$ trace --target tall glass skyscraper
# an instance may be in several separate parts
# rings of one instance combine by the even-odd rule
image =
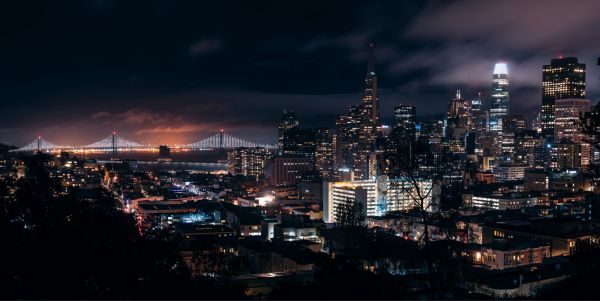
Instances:
[[[541,120],[542,130],[542,134],[548,143],[553,142],[554,136],[555,112],[555,101],[558,99],[581,99],[585,98],[585,78],[586,68],[585,64],[578,63],[578,59],[573,57],[551,59],[551,65],[543,65],[542,100]]]
[[[394,127],[401,127],[406,130],[415,131],[416,119],[416,107],[412,105],[401,104],[401,105],[394,107]]]
[[[299,128],[299,122],[297,119],[294,111],[288,111],[284,109],[278,127],[278,141],[277,145],[280,153],[284,150],[285,139],[285,135],[288,131]]]
[[[508,90],[509,86],[507,64],[505,63],[496,63],[494,69],[493,74],[491,107],[490,112],[490,131],[494,132],[501,133],[502,129],[502,118],[509,115],[509,94]]]

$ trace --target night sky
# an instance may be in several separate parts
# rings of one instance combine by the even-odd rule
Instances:
[[[513,113],[532,114],[541,104],[541,67],[556,56],[576,56],[587,65],[588,96],[595,102],[600,96],[599,69],[595,62],[600,54],[600,1],[220,1],[0,1],[0,142],[21,146],[39,135],[57,144],[88,144],[109,135],[113,130],[136,141],[148,143],[189,143],[206,137],[222,128],[238,136],[263,143],[275,143],[276,125],[283,108],[295,110],[305,126],[333,126],[336,115],[346,112],[348,104],[359,104],[366,67],[368,43],[374,42],[383,120],[390,121],[393,106],[403,103],[415,104],[421,118],[441,115],[458,88],[467,99],[482,91],[484,103],[489,105],[493,64],[499,61],[508,61],[511,87],[511,109]]]

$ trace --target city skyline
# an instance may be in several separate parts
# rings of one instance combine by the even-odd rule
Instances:
[[[0,3],[0,105],[0,228],[6,247],[0,249],[0,277],[5,285],[0,296],[9,299],[68,299],[375,300],[579,299],[600,300],[594,279],[600,272],[600,38],[599,0],[528,0],[301,1],[69,0]]]
[[[496,62],[507,62],[511,73],[511,113],[531,115],[541,106],[541,71],[544,64],[561,55],[578,57],[580,62],[591,65],[595,62],[593,34],[576,30],[582,26],[593,27],[598,21],[583,12],[594,11],[597,3],[584,1],[570,8],[567,15],[558,17],[570,20],[567,27],[556,28],[541,18],[541,13],[533,12],[528,19],[515,21],[503,15],[494,23],[484,26],[477,32],[458,24],[434,30],[434,25],[450,18],[465,15],[461,8],[479,9],[474,22],[493,13],[491,5],[477,2],[376,5],[357,4],[345,6],[334,19],[319,18],[315,25],[297,26],[294,22],[300,20],[300,12],[317,17],[317,12],[308,5],[298,7],[299,13],[291,13],[289,23],[277,15],[273,21],[281,23],[280,28],[258,36],[253,30],[268,27],[269,23],[228,11],[227,4],[214,8],[216,18],[229,14],[235,22],[218,30],[206,25],[210,18],[191,22],[203,11],[193,5],[153,3],[140,12],[134,21],[120,16],[135,9],[136,5],[92,0],[64,9],[57,4],[35,9],[40,16],[29,31],[18,26],[9,34],[10,46],[3,50],[5,59],[1,97],[5,108],[0,116],[0,142],[22,146],[40,135],[57,144],[88,144],[115,130],[133,140],[148,143],[187,143],[201,139],[222,128],[239,136],[254,137],[258,143],[275,143],[277,118],[283,109],[295,110],[303,125],[333,127],[337,115],[360,100],[369,43],[374,43],[383,124],[392,123],[393,108],[401,104],[416,104],[419,118],[442,115],[455,90],[460,88],[465,99],[473,99],[481,91],[484,107],[489,107],[491,90],[489,79]],[[596,103],[598,70],[589,67],[587,79],[588,98]],[[523,33],[500,38],[485,36],[485,32],[501,32],[500,26],[523,29]],[[262,17],[279,7],[258,6],[250,11]],[[85,17],[89,20],[78,29],[66,28],[69,20],[76,21]],[[31,21],[32,13],[18,20],[8,16],[3,22],[14,24]],[[394,12],[406,14],[406,22],[390,22]],[[559,10],[563,1],[548,2],[547,11]],[[509,45],[501,51],[487,49],[500,41]],[[151,36],[154,31],[167,43],[156,45]],[[534,35],[539,29],[548,29],[552,37]],[[49,22],[58,10],[65,21]],[[106,20],[114,24],[106,30],[97,25]],[[508,4],[502,4],[497,9],[500,13],[509,11]],[[13,9],[24,11],[28,5],[18,4]],[[337,6],[330,4],[324,10],[332,13]],[[53,34],[61,43],[57,44],[45,34]],[[528,43],[510,44],[524,39],[529,33]],[[350,30],[342,29],[342,24],[351,24]],[[526,9],[532,2],[519,3]],[[160,31],[154,21],[166,27]],[[175,14],[181,21],[172,23]],[[401,32],[400,38],[389,31]],[[188,14],[176,15],[184,10],[189,10]],[[163,39],[176,32],[172,38]]]

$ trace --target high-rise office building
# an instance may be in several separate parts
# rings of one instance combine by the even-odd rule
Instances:
[[[228,153],[228,169],[229,173],[247,176],[255,176],[257,179],[265,173],[265,167],[266,161],[270,158],[272,154],[267,148],[259,147],[253,148],[238,148]]]
[[[370,44],[369,51],[369,56],[364,90],[362,100],[361,109],[359,139],[359,149],[358,154],[355,158],[354,168],[356,178],[361,179],[368,179],[373,162],[370,158],[375,149],[375,144],[378,132],[381,127],[377,80],[377,76],[375,72],[374,63],[374,51],[373,44]]]
[[[283,149],[285,142],[286,137],[286,133],[291,130],[299,128],[299,122],[297,119],[294,111],[288,111],[284,109],[283,113],[278,126],[278,148],[281,153]]]
[[[550,168],[557,170],[570,170],[587,169],[590,162],[590,145],[585,143],[576,143],[565,140],[556,142],[551,149],[550,154]]]
[[[481,92],[479,92],[477,98],[471,100],[471,112],[473,115],[477,115],[478,114],[482,111],[482,107]]]
[[[399,128],[406,132],[414,141],[416,133],[416,107],[412,105],[406,105],[400,104],[402,105],[394,107],[394,128]]]
[[[400,171],[411,166],[414,158],[414,151],[416,140],[416,107],[411,105],[406,105],[402,104],[394,108],[394,124],[389,134],[378,139],[378,143],[377,156],[371,156],[372,160],[371,165],[378,164],[378,174],[398,175]]]
[[[369,176],[369,170],[374,170],[368,166],[372,165],[371,154],[375,152],[378,133],[382,128],[380,122],[380,114],[377,81],[377,77],[374,67],[374,48],[372,43],[369,48],[369,57],[361,106],[351,106],[348,114],[339,116],[336,122],[335,149],[336,173],[345,172],[349,169],[353,179],[367,179]]]
[[[276,186],[282,185],[286,186],[295,185],[301,182],[304,176],[314,170],[314,162],[312,162],[310,158],[304,157],[274,157],[266,163],[268,163],[265,168],[265,172],[270,184]]]
[[[502,146],[503,144],[503,122],[505,117],[509,115],[509,91],[508,68],[506,63],[497,63],[494,68],[493,75],[490,112],[489,117],[489,137],[490,143],[489,153],[494,156],[501,156],[503,152]]]
[[[360,127],[360,122],[361,110],[360,106],[350,106],[347,114],[339,116],[336,121],[335,148],[335,173],[337,178],[340,179],[340,173],[348,174],[352,174],[354,170],[354,159],[358,153],[358,147]]]
[[[546,163],[546,146],[542,137],[541,134],[534,130],[525,130],[514,133],[514,148],[513,163],[520,165],[526,165],[535,168],[543,168]]]
[[[490,113],[490,131],[501,133],[502,131],[502,117],[509,115],[509,94],[508,90],[509,86],[507,63],[497,63],[494,68],[492,86],[492,99]]]
[[[470,113],[473,123],[472,130],[474,133],[474,147],[473,152],[479,154],[483,154],[485,149],[485,141],[489,140],[488,134],[489,128],[489,111],[482,108],[483,102],[481,96],[481,92],[479,92],[476,99],[471,100],[471,108]]]
[[[465,140],[469,132],[473,130],[473,120],[471,112],[471,101],[462,98],[459,90],[458,89],[455,98],[449,102],[446,120],[446,140],[450,148],[454,152],[463,152],[465,148]]]
[[[503,132],[517,133],[521,131],[523,131],[527,129],[527,121],[524,115],[510,115],[502,118],[503,126]]]
[[[585,64],[578,63],[577,58],[573,57],[551,59],[551,65],[543,65],[542,98],[542,109],[541,114],[542,136],[551,144],[554,139],[555,109],[555,100],[562,99],[574,98],[578,99],[585,98],[585,80],[586,68]]]
[[[589,112],[591,108],[591,100],[587,99],[557,99],[555,102],[555,108],[554,141],[557,143],[564,139],[577,143],[584,143],[584,137],[579,124],[580,115],[585,112]]]
[[[527,121],[525,117],[521,115],[511,115],[507,116],[503,116],[501,119],[502,123],[501,150],[502,157],[506,159],[505,161],[514,161],[514,156],[515,138],[517,134],[527,129]]]
[[[367,69],[367,73],[365,79],[365,87],[362,99],[363,110],[365,119],[364,121],[374,127],[377,127],[380,123],[380,113],[377,80],[377,76],[375,72],[374,63],[374,48],[373,44],[370,44],[369,51],[369,56]]]
[[[334,166],[333,145],[333,139],[331,130],[328,128],[319,128],[315,130],[315,168],[319,173],[322,179],[327,180],[331,180],[333,177]]]
[[[314,161],[315,155],[316,144],[315,143],[315,130],[308,128],[293,128],[286,131],[283,136],[283,140],[282,147],[279,151],[279,155],[291,157],[296,156],[303,157],[307,157]]]

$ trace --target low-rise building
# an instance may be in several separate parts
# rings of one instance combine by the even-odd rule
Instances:
[[[482,209],[493,210],[497,210],[516,209],[543,204],[547,198],[541,197],[517,194],[505,194],[501,195],[497,194],[487,194],[482,195],[473,195],[471,198],[471,203],[473,207]]]
[[[493,172],[495,181],[499,182],[510,181],[520,180],[524,179],[526,166],[514,166],[497,166],[493,168]]]
[[[300,215],[283,215],[281,218],[281,223],[274,225],[274,239],[277,239],[285,241],[289,241],[308,240],[320,243],[321,241],[317,232],[317,225],[306,216]]]
[[[503,269],[534,264],[540,264],[546,258],[551,256],[551,249],[549,245],[543,245],[535,241],[511,241],[504,239],[496,239],[493,242],[483,246],[472,253],[473,263],[491,269]]]
[[[561,258],[556,259],[538,266],[534,269],[526,267],[502,270],[486,271],[474,277],[475,280],[470,283],[469,288],[472,292],[488,295],[494,298],[499,299],[534,297],[547,285],[561,281],[573,274],[573,267],[569,262]]]
[[[486,223],[483,228],[483,244],[491,243],[495,239],[502,239],[526,241],[528,240],[535,241],[543,245],[549,245],[551,249],[551,256],[555,256],[570,255],[576,253],[581,248],[598,243],[598,235],[595,231],[591,223],[571,218],[567,219],[553,218],[537,218],[528,220],[506,220],[490,223]]]
[[[526,191],[547,191],[549,188],[550,178],[548,172],[543,170],[527,170],[524,175],[524,185]]]

